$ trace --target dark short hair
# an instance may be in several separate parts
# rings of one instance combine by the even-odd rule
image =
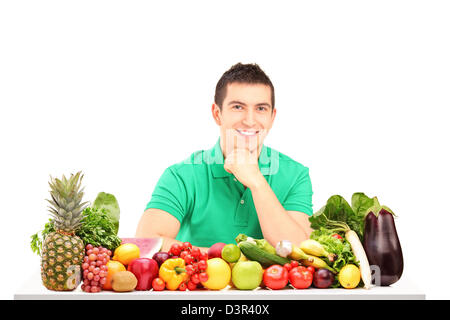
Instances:
[[[273,110],[275,102],[274,88],[272,83],[268,76],[264,72],[257,64],[246,64],[238,63],[233,65],[229,70],[225,72],[219,80],[216,86],[215,95],[214,99],[216,104],[222,109],[222,105],[225,99],[227,92],[227,88],[228,84],[235,83],[258,84],[268,85],[271,89],[271,100],[272,110]]]

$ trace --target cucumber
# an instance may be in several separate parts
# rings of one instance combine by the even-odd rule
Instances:
[[[242,253],[250,260],[259,262],[262,266],[264,268],[277,264],[282,266],[290,261],[289,259],[278,256],[279,255],[269,253],[259,247],[255,244],[245,241],[238,243]]]

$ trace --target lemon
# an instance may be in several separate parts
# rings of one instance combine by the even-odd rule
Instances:
[[[140,257],[140,251],[138,246],[134,244],[130,243],[126,243],[121,245],[115,249],[113,258],[111,259],[113,260],[121,262],[123,265],[127,265],[133,260]]]
[[[228,263],[224,260],[220,258],[213,258],[208,260],[207,261],[207,267],[206,272],[208,276],[208,280],[206,282],[202,282],[202,285],[206,288],[212,290],[220,290],[225,288],[230,283],[231,277],[231,269]]]
[[[359,284],[361,277],[360,271],[358,267],[357,266],[352,264],[348,264],[342,268],[338,275],[338,279],[342,287],[349,289],[355,288]]]

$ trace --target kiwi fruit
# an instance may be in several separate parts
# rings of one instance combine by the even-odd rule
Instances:
[[[128,271],[120,271],[115,273],[112,277],[111,282],[112,289],[117,292],[127,292],[132,291],[136,288],[137,284],[138,281],[136,277],[132,272]]]

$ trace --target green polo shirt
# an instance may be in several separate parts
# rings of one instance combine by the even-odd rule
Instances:
[[[154,208],[160,209],[174,216],[180,223],[180,229],[176,239],[182,241],[188,241],[196,246],[208,247],[218,242],[235,243],[234,239],[240,232],[259,240],[263,237],[250,189],[246,188],[231,174],[224,170],[224,160],[219,139],[212,149],[194,152],[189,158],[166,169],[158,181],[149,203],[145,209]],[[302,212],[310,216],[313,214],[312,207],[312,188],[308,168],[277,151],[263,145],[258,161],[260,170],[285,210]]]

